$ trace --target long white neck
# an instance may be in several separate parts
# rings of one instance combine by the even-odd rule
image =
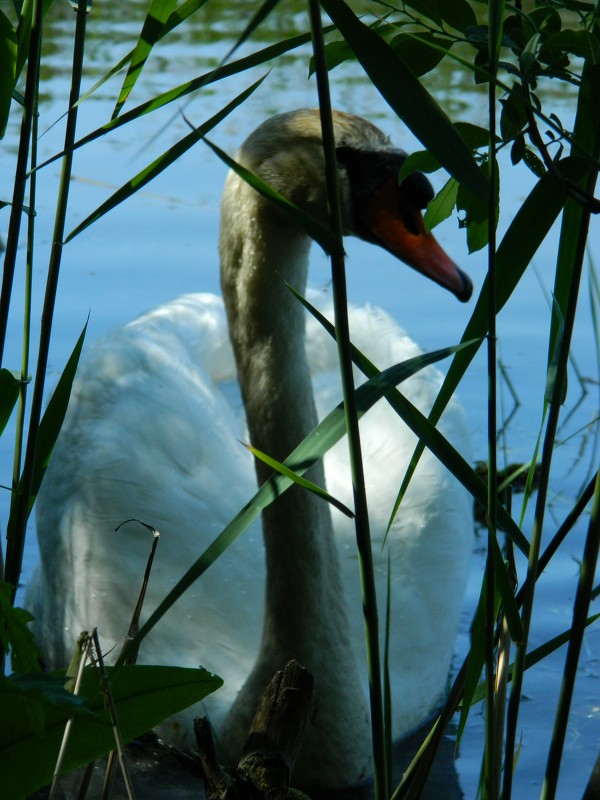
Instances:
[[[274,672],[294,656],[314,673],[316,687],[315,700],[316,718],[305,745],[300,770],[305,785],[311,784],[310,763],[319,763],[318,782],[336,786],[361,781],[370,771],[370,730],[366,704],[347,632],[348,628],[335,543],[328,505],[309,493],[294,486],[264,512],[263,523],[267,568],[265,619],[260,652],[253,671],[229,714],[225,735],[228,746],[240,746],[259,698]],[[282,461],[317,423],[311,381],[304,348],[304,309],[286,286],[286,282],[303,293],[306,285],[309,239],[235,175],[228,176],[222,207],[220,252],[222,287],[251,441],[255,447]],[[322,465],[309,472],[310,479],[324,485]],[[257,461],[257,475],[261,484],[272,471]]]

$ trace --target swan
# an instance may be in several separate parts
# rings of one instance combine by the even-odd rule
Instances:
[[[147,556],[149,542],[136,526],[115,527],[128,518],[151,522],[162,534],[145,606],[151,611],[249,498],[270,473],[266,465],[253,462],[241,439],[281,461],[339,399],[336,346],[287,289],[306,290],[309,238],[234,172],[228,173],[221,206],[220,260],[223,300],[211,294],[189,294],[148,313],[94,344],[78,372],[68,412],[37,502],[37,524],[41,558],[26,604],[35,616],[35,632],[50,667],[65,666],[79,631],[97,626],[106,652],[122,643]],[[141,645],[140,662],[205,667],[223,677],[224,686],[203,702],[227,753],[240,747],[259,697],[275,670],[293,656],[312,671],[316,681],[314,716],[294,775],[298,785],[336,787],[358,784],[371,773],[371,750],[363,626],[352,521],[312,495],[294,486],[264,512],[261,529],[250,528],[180,599]],[[388,566],[391,570],[390,668],[393,693],[393,732],[396,739],[425,720],[444,694],[463,597],[473,533],[471,505],[466,492],[429,452],[425,452],[388,538],[383,542],[389,515],[416,439],[383,400],[361,422],[380,609],[385,607]],[[371,122],[337,111],[334,120],[345,231],[381,245],[466,301],[472,284],[423,228],[420,211],[433,194],[424,175],[413,175],[398,188],[396,175],[404,156]],[[327,221],[319,111],[299,110],[270,118],[248,137],[237,155],[237,160],[318,220]],[[370,307],[350,309],[352,340],[382,369],[419,353],[419,349],[385,312]],[[345,443],[341,441],[309,475],[341,500],[353,503]],[[402,385],[402,391],[427,413],[442,381],[435,369],[425,369]],[[468,447],[464,413],[453,401],[441,421],[442,431],[463,453]],[[173,741],[184,742],[198,708],[165,723],[161,732]],[[326,292],[310,296],[331,317]]]

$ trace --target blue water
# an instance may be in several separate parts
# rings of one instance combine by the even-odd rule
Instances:
[[[88,339],[93,339],[151,307],[188,291],[219,291],[216,250],[219,196],[226,169],[201,143],[154,182],[65,247],[49,369],[52,386],[89,315]],[[264,67],[251,76],[238,77],[102,139],[75,154],[68,232],[124,182],[189,131],[181,112],[197,125],[266,71]],[[556,237],[554,233],[536,256],[535,264],[498,320],[499,354],[513,384],[518,388],[520,403],[502,441],[507,461],[529,460],[539,431],[549,309],[545,293],[551,289]],[[353,239],[347,242],[349,294],[354,301],[381,306],[393,314],[426,350],[459,341],[474,304],[460,305],[450,295],[372,247]],[[581,795],[600,745],[599,631],[596,626],[586,636],[558,794],[567,800]],[[527,674],[519,729],[522,740],[514,796],[525,799],[539,796],[564,655],[563,649]],[[585,397],[573,372],[565,414],[575,411],[559,435],[566,443],[556,451],[548,525],[549,534],[559,524],[593,464],[598,462],[597,445],[585,428],[598,410],[598,382],[588,383]],[[315,84],[307,78],[307,58],[301,57],[276,64],[257,93],[210,136],[229,153],[266,115],[316,103]],[[568,628],[585,525],[578,526],[540,582],[532,646]],[[199,46],[176,36],[172,43],[163,43],[146,69],[129,107],[204,71],[227,48],[227,41]],[[419,146],[352,63],[331,73],[334,106],[371,118],[408,151]],[[91,16],[85,88],[91,86],[104,69],[127,51],[139,21],[115,20],[107,11]],[[42,99],[40,125],[43,132],[66,108],[69,47],[63,38],[71,35],[72,18],[68,15],[55,20],[50,28],[53,39],[52,71]],[[59,166],[55,162],[39,175],[34,331],[37,325],[51,233]],[[481,355],[474,362],[459,392],[470,419],[474,458],[486,459],[486,366]],[[466,798],[475,798],[484,723],[480,709],[474,709],[461,746],[457,767]],[[446,75],[440,87],[432,77],[432,88],[451,114],[482,124],[485,103],[471,102],[457,74]],[[447,221],[436,233],[454,259],[471,275],[477,292],[485,273],[485,255],[469,255],[456,219]],[[582,375],[597,380],[598,372],[586,284],[572,350]],[[523,166],[503,171],[501,234],[533,184],[531,175]],[[78,129],[81,136],[108,120],[121,79],[113,80],[81,107]],[[456,659],[458,665],[468,647],[468,632],[485,558],[483,534],[476,547]],[[1,200],[11,184],[18,124],[15,113],[3,144],[0,166]],[[18,279],[9,337],[8,366],[19,364],[21,275]],[[40,161],[60,150],[63,128],[59,123],[40,139]],[[311,283],[321,285],[328,283],[328,264],[323,254],[313,251]],[[0,443],[0,484],[9,484],[10,452],[6,436]],[[27,581],[37,557],[33,535],[29,538],[23,581]],[[507,387],[502,385],[501,415],[509,416],[513,403]],[[600,229],[594,220],[590,241],[591,254],[599,253]],[[5,526],[8,497],[0,492],[0,525]],[[0,214],[0,235],[5,236],[8,214]],[[568,97],[558,102],[562,113],[568,114]],[[434,176],[438,190],[444,181]]]

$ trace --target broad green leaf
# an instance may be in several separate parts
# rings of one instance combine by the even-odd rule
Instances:
[[[15,84],[16,76],[17,46],[17,34],[8,18],[0,9],[0,139],[4,136],[8,119],[12,97],[13,88]]]
[[[597,64],[600,60],[600,41],[596,35],[591,31],[583,30],[573,30],[567,29],[548,37],[543,44],[543,50],[555,50],[566,51],[578,57],[587,59],[593,64]]]
[[[222,685],[221,679],[202,669],[149,666],[129,666],[118,669],[107,668],[112,692],[116,705],[119,724],[124,741],[129,741],[147,731],[166,718],[202,699]],[[36,734],[27,715],[23,713],[23,697],[19,691],[1,691],[6,684],[0,684],[3,725],[0,726],[0,770],[3,796],[12,800],[24,800],[33,792],[51,781],[65,726],[72,713],[72,709],[46,704],[45,709],[45,729],[43,737]],[[93,714],[77,715],[73,723],[73,728],[62,769],[65,772],[84,765],[115,748],[114,735],[97,676],[93,668],[89,667],[85,671],[81,694]]]
[[[464,33],[470,27],[477,25],[477,18],[472,8],[466,0],[452,0],[449,2],[446,0],[442,0],[438,4],[439,13],[442,17],[443,21],[456,30]]]
[[[452,213],[456,203],[458,188],[458,183],[451,177],[434,198],[429,203],[424,215],[424,222],[426,230],[430,231],[440,223],[449,217]]]
[[[13,670],[21,672],[31,672],[40,671],[40,654],[31,629],[29,625],[33,618],[25,609],[13,606],[12,599],[14,587],[4,581],[0,581],[0,643],[5,653],[10,653]]]
[[[176,5],[177,0],[152,0],[149,10],[144,22],[140,36],[132,54],[131,61],[112,115],[113,120],[117,116],[135,84],[155,43],[162,37],[166,22]]]
[[[441,26],[442,18],[437,0],[410,0],[406,4],[419,14],[436,23],[436,25]]]
[[[467,122],[456,121],[454,125],[461,135],[468,147],[474,150],[488,146],[490,137],[489,131],[486,128]]]
[[[400,182],[410,174],[417,171],[427,173],[431,173],[440,169],[440,164],[432,154],[427,151],[417,151],[408,155],[404,161],[398,173],[398,181]]]
[[[263,510],[292,485],[292,480],[284,475],[275,473],[273,477],[263,484],[250,501],[246,504],[192,565],[151,615],[135,638],[120,656],[120,663],[127,657],[127,650],[136,646],[164,615],[176,601],[246,529],[254,521],[258,518]],[[283,463],[301,476],[346,434],[344,404],[340,404],[324,419],[315,428]],[[440,360],[455,352],[456,348],[446,348],[411,359],[377,374],[356,390],[356,401],[359,418],[380,399],[391,391],[396,385],[424,367]],[[360,352],[353,348],[353,357]]]
[[[366,72],[387,102],[423,144],[452,176],[478,196],[486,199],[488,191],[486,178],[478,168],[468,148],[447,116],[411,71],[407,64],[372,30],[358,19],[343,0],[322,0],[322,6],[349,43]]]
[[[525,148],[522,154],[522,158],[524,162],[534,175],[539,178],[543,176],[546,171],[544,164],[540,158],[529,148],[525,147]]]
[[[206,122],[199,126],[160,156],[120,188],[106,201],[80,223],[65,239],[65,244],[122,202],[130,197],[150,182],[200,140],[232,111],[249,97],[262,82],[265,78],[261,78],[238,96],[215,115]]]
[[[20,381],[12,372],[4,368],[0,370],[0,434],[2,433],[11,415],[19,394]]]
[[[453,44],[453,40],[440,38],[428,33],[422,33],[418,35],[401,33],[389,41],[390,48],[402,58],[416,76],[421,76],[433,70],[442,60]]]

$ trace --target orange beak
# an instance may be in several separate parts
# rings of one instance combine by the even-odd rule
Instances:
[[[373,192],[358,214],[359,220],[367,238],[377,243],[407,264],[455,294],[460,301],[466,302],[472,294],[472,284],[470,279],[447,255],[431,233],[426,232],[420,211],[403,201],[397,179],[393,177]]]

